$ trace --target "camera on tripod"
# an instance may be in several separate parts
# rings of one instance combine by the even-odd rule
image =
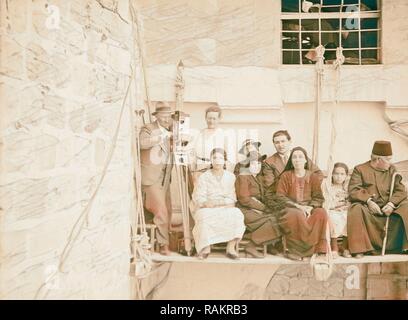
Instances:
[[[189,142],[190,130],[190,115],[185,113],[181,111],[175,111],[173,115],[172,114],[173,122],[172,130],[173,136],[173,145],[172,145],[175,163],[177,165],[189,165],[188,153],[185,148]]]

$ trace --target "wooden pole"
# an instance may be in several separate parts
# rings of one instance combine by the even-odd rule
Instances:
[[[182,156],[179,152],[183,153],[180,147],[181,145],[181,135],[177,131],[175,136],[173,132],[173,135],[175,144],[173,148],[178,183],[179,185],[179,190],[182,214],[183,227],[184,243],[185,249],[188,255],[190,255],[192,250],[192,246],[190,234],[190,224],[189,217],[190,219],[189,206],[188,179],[188,163],[181,163],[177,157]],[[184,65],[181,60],[180,60],[177,66],[177,71],[175,85],[175,97],[176,111],[177,111],[175,120],[179,122],[174,126],[178,131],[180,128],[180,121],[183,116],[182,112],[184,101],[184,89],[185,85],[183,72],[184,70]]]

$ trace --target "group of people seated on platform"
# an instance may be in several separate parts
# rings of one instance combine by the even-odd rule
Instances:
[[[281,254],[292,260],[302,260],[313,255],[324,256],[331,252],[335,258],[339,255],[338,238],[342,237],[342,256],[359,258],[365,255],[375,255],[380,253],[384,242],[385,227],[388,219],[386,253],[408,253],[408,205],[407,192],[399,174],[391,163],[392,157],[391,143],[387,141],[375,141],[370,160],[355,167],[351,175],[345,163],[335,163],[332,171],[325,175],[309,158],[305,149],[301,147],[291,148],[291,137],[285,129],[274,133],[272,139],[277,152],[269,157],[260,153],[260,143],[251,139],[245,140],[239,152],[241,157],[234,167],[229,167],[227,149],[229,145],[222,139],[216,139],[223,131],[217,127],[222,112],[217,106],[206,110],[207,127],[194,140],[190,152],[195,161],[189,166],[194,186],[191,196],[194,225],[192,232],[198,258],[205,259],[210,253],[212,244],[226,243],[226,256],[232,259],[238,259],[237,245],[245,235],[248,240],[245,250],[251,257],[260,258],[264,256],[256,248],[267,244],[269,254]],[[171,156],[171,108],[165,103],[158,103],[155,113],[156,121],[143,127],[140,133],[142,184],[145,209],[153,214],[161,254],[169,255],[169,230],[171,219],[170,185],[172,165]]]

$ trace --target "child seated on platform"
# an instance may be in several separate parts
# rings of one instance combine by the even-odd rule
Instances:
[[[324,206],[327,211],[329,216],[331,247],[334,258],[338,257],[338,250],[337,238],[343,237],[343,257],[351,257],[347,244],[347,212],[350,204],[348,200],[348,180],[349,170],[346,164],[338,162],[334,164],[333,170],[323,183],[322,188],[325,200]]]

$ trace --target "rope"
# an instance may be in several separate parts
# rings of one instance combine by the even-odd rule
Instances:
[[[317,57],[316,69],[317,75],[317,83],[316,90],[317,88],[316,97],[315,113],[314,124],[313,147],[312,155],[312,159],[313,163],[318,164],[318,150],[319,140],[320,114],[321,96],[322,86],[322,79],[324,71],[323,67],[324,63],[324,54],[325,50],[324,46],[320,45],[315,48],[316,53]]]
[[[334,157],[335,143],[337,135],[336,125],[337,111],[339,101],[338,96],[340,85],[340,67],[345,62],[345,58],[342,52],[343,48],[338,47],[336,51],[336,60],[333,65],[335,70],[335,83],[334,106],[331,116],[331,123],[332,127],[329,154],[327,167],[328,171],[326,181],[328,183],[323,183],[322,186],[328,194],[332,178],[332,174],[334,163]],[[313,255],[310,261],[311,269],[317,281],[325,281],[329,278],[333,271],[334,266],[333,263],[333,257],[331,247],[331,242],[330,225],[328,221],[326,228],[327,256],[326,261],[317,261],[317,254]],[[318,81],[318,86],[322,85],[321,81]],[[321,97],[318,93],[318,99]],[[322,69],[317,69],[320,70],[322,73]],[[328,210],[327,206],[325,209]]]
[[[333,109],[331,113],[331,123],[332,127],[330,143],[329,154],[327,166],[327,179],[329,185],[332,179],[332,173],[334,165],[334,153],[337,135],[337,113],[339,101],[339,96],[341,73],[341,65],[343,65],[345,58],[343,54],[343,48],[338,47],[336,51],[336,60],[333,65],[335,70],[335,87],[334,98]]]
[[[134,26],[136,26],[136,32],[137,40],[136,38],[139,54],[141,64],[144,83],[146,100],[147,100],[148,116],[149,122],[152,122],[151,115],[151,102],[149,93],[148,78],[146,67],[146,61],[144,47],[144,43],[142,39],[141,24],[139,21],[139,17],[134,6],[135,1],[129,1],[130,8],[130,12],[132,20],[132,27],[134,31]]]
[[[326,258],[325,260],[320,259],[318,260],[317,254],[313,254],[310,261],[310,265],[314,276],[317,281],[327,281],[330,277],[333,271],[334,266],[333,263],[333,258],[331,249],[330,238],[330,232],[329,223],[327,223],[326,230],[327,253]]]
[[[137,121],[135,126],[133,120],[133,114],[130,105],[130,118],[132,130],[132,152],[134,160],[134,186],[136,202],[135,207],[136,215],[135,220],[135,224],[132,229],[132,238],[133,256],[135,265],[136,291],[136,299],[144,300],[146,298],[142,288],[142,279],[148,276],[152,269],[153,265],[151,254],[151,246],[147,232],[146,223],[144,214],[143,197],[141,182],[142,182],[140,156],[140,141],[139,137],[140,131],[140,124],[144,120],[143,115],[145,110],[135,110],[136,117]],[[150,113],[150,109],[151,103],[149,95],[148,84],[145,62],[145,58],[142,44],[140,26],[133,2],[131,0],[130,5],[130,11],[132,19],[132,23],[133,31],[136,25],[137,44],[139,51],[139,55],[141,63],[145,88],[145,93],[148,106],[149,122],[151,122]],[[134,60],[137,61],[135,56]]]
[[[390,119],[386,112],[386,110],[384,107],[384,111],[383,115],[385,120],[389,126],[392,131],[393,131],[402,137],[406,139],[408,139],[408,131],[404,130],[401,126],[408,125],[408,121],[407,119],[399,120],[395,120],[395,121]]]

